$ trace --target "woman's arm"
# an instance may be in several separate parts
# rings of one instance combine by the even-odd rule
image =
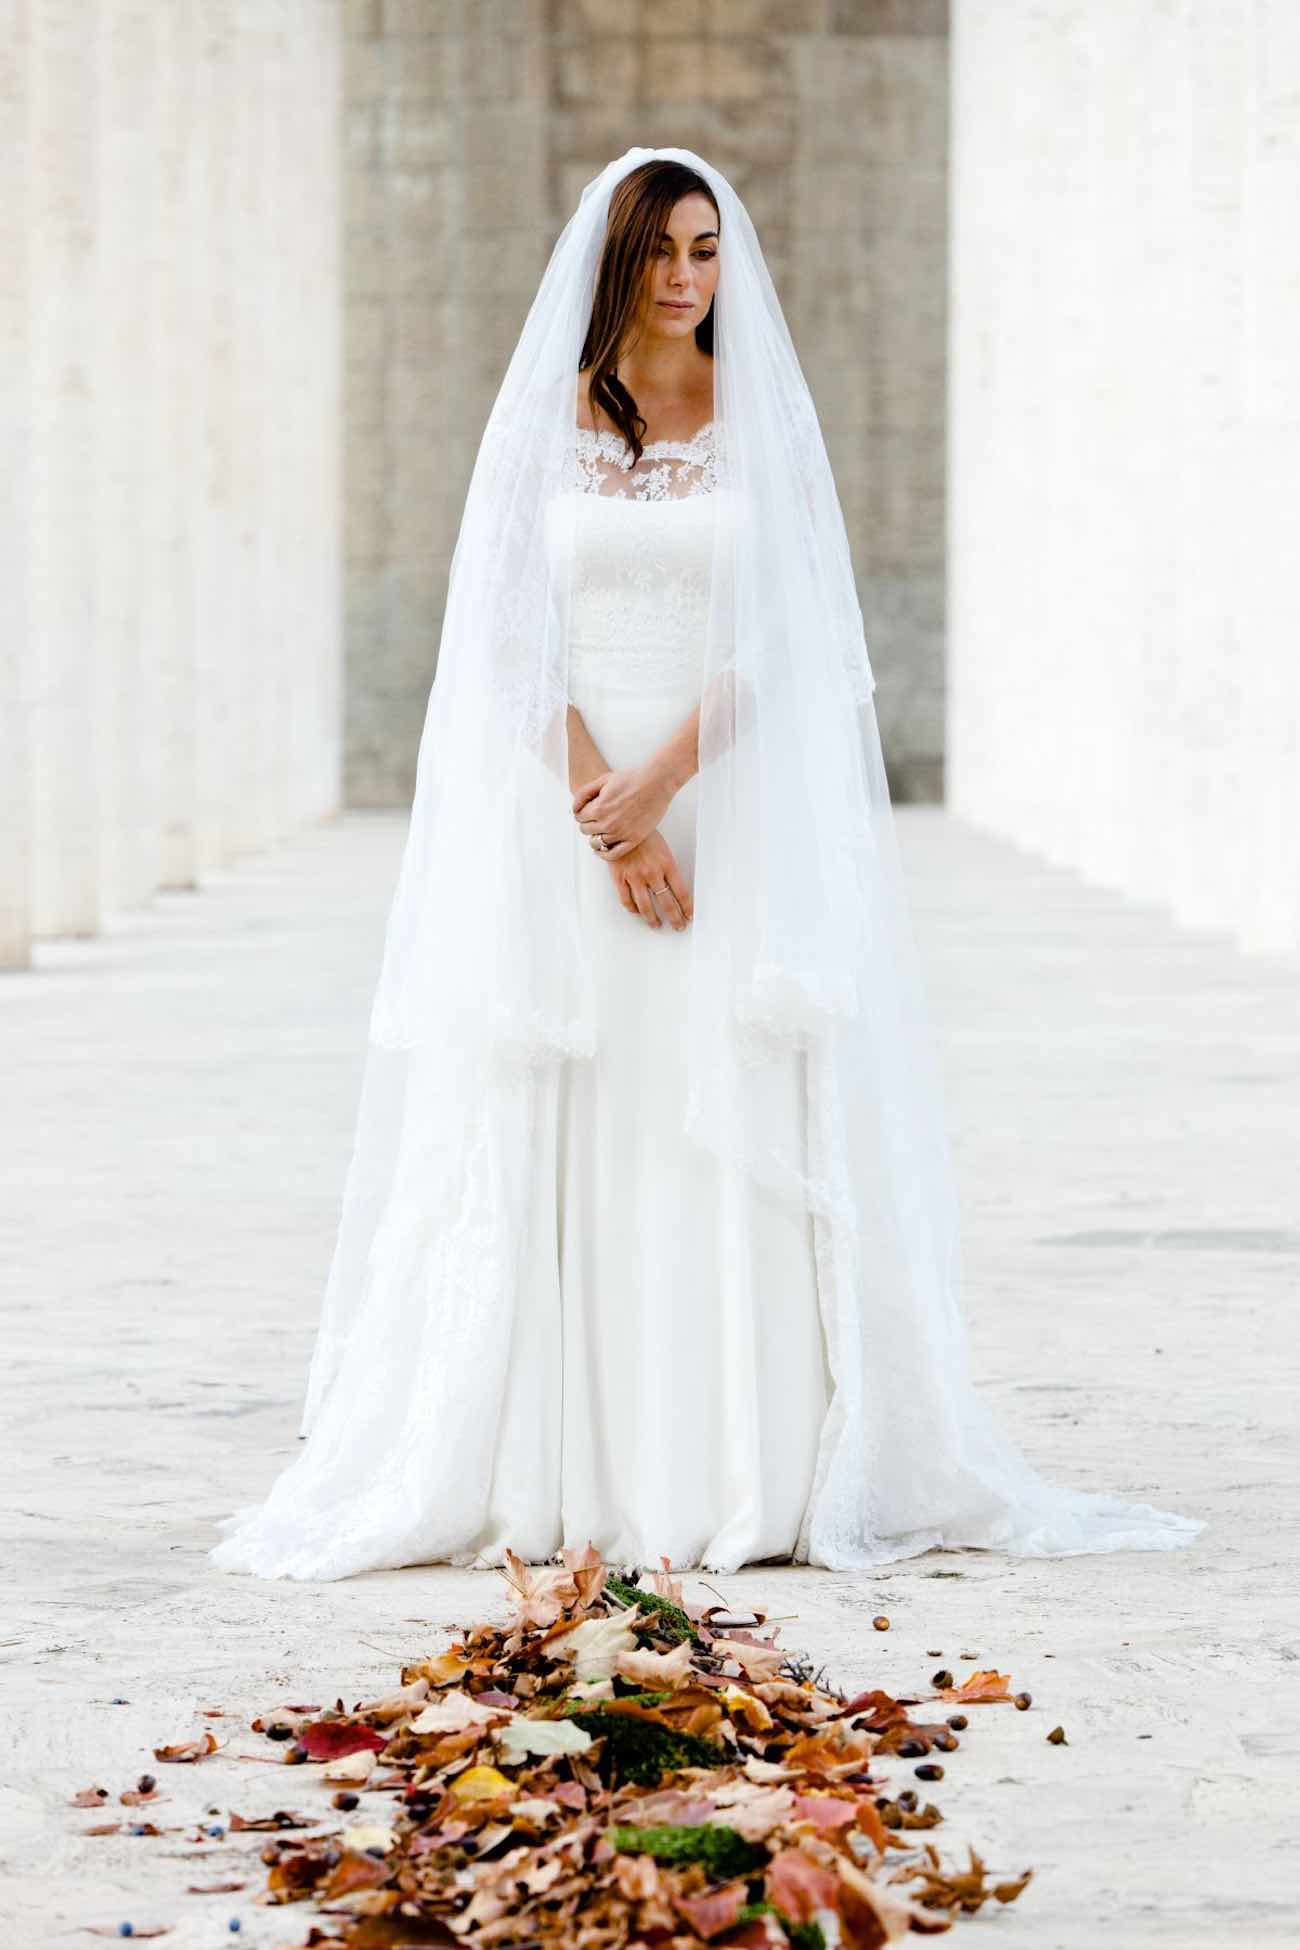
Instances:
[[[592,778],[605,775],[609,769],[606,761],[593,740],[581,714],[574,705],[569,704],[567,711],[569,781],[571,789],[575,793]]]
[[[675,796],[700,767],[700,726],[704,702],[703,697],[672,735],[640,766],[598,772],[586,769],[581,783],[575,782],[572,810],[587,838],[603,833],[612,844],[600,857],[617,862],[655,829]],[[728,667],[711,680],[705,695],[719,694],[723,701],[720,727],[716,720],[710,727],[716,753],[734,742],[732,671]],[[594,744],[589,751],[599,760]]]

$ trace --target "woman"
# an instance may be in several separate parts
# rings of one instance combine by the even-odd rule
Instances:
[[[606,1559],[725,1569],[777,1556],[846,1569],[964,1545],[1037,1555],[1186,1544],[1201,1523],[1046,1482],[1017,1454],[970,1386],[960,1305],[955,1194],[902,888],[847,538],[816,417],[748,214],[723,175],[689,151],[631,149],[588,185],[552,256],[487,425],[457,542],[406,850],[386,935],[353,1160],[304,1410],[305,1450],[212,1554],[223,1568],[314,1579],[431,1560],[486,1565],[593,1541]]]

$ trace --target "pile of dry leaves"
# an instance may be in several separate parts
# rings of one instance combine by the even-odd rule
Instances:
[[[394,1694],[346,1708],[284,1707],[251,1723],[274,1746],[264,1758],[321,1767],[341,1821],[288,1812],[193,1825],[187,1840],[207,1855],[212,1839],[255,1837],[268,1872],[261,1902],[313,1906],[306,1944],[321,1950],[392,1950],[424,1944],[563,1946],[568,1950],[689,1950],[689,1946],[800,1946],[802,1950],[867,1950],[910,1933],[935,1934],[988,1903],[1014,1901],[1031,1876],[991,1881],[973,1849],[964,1869],[945,1864],[926,1835],[944,1816],[915,1786],[890,1787],[899,1765],[924,1784],[943,1778],[941,1755],[958,1747],[970,1704],[1013,1703],[1006,1675],[978,1670],[959,1687],[946,1669],[933,1674],[927,1702],[942,1718],[912,1718],[923,1701],[874,1689],[846,1699],[807,1660],[780,1647],[765,1615],[688,1604],[670,1574],[612,1573],[591,1546],[539,1571],[510,1558],[511,1618],[471,1627],[445,1652],[407,1666]],[[117,1798],[131,1813],[82,1831],[93,1835],[178,1833],[147,1818],[161,1794],[152,1774]],[[203,1763],[221,1744],[206,1730],[199,1738],[153,1748],[161,1763]],[[124,1924],[88,1927],[96,1935],[157,1937],[171,1929]],[[108,1789],[96,1785],[74,1796],[74,1807],[108,1812]],[[196,1895],[242,1891],[244,1878],[187,1885]]]
[[[877,1768],[901,1760],[924,1782],[937,1778],[967,1719],[960,1710],[929,1721],[878,1689],[848,1700],[777,1644],[763,1617],[686,1604],[668,1572],[619,1577],[589,1547],[539,1571],[511,1559],[513,1614],[506,1623],[473,1625],[445,1652],[405,1667],[399,1692],[346,1710],[283,1709],[253,1723],[294,1763],[323,1762],[344,1819],[332,1832],[281,1831],[263,1843],[271,1903],[311,1902],[316,1913],[305,1942],[322,1950],[394,1950],[402,1944],[563,1945],[569,1950],[797,1945],[866,1950],[909,1933],[941,1933],[957,1916],[1018,1897],[1030,1874],[991,1883],[973,1850],[964,1869],[947,1868],[925,1835],[943,1816],[913,1788],[889,1790]],[[938,1673],[937,1710],[1009,1697],[1004,1675],[977,1672],[960,1688]]]

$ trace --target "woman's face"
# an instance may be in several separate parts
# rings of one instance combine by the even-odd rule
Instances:
[[[690,336],[707,313],[715,292],[719,268],[718,214],[709,199],[696,191],[681,198],[673,207],[665,231],[648,266],[643,328],[646,335],[676,338]]]

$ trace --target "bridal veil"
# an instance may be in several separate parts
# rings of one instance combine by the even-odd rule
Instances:
[[[631,148],[591,181],[555,246],[484,430],[455,550],[409,828],[376,988],[355,1143],[302,1419],[306,1443],[261,1505],[226,1519],[214,1561],[228,1569],[310,1578],[463,1556],[481,1523],[507,1370],[540,1073],[592,1054],[595,1030],[578,911],[566,741],[568,585],[548,561],[544,523],[572,463],[578,370],[613,188],[628,172],[657,157],[684,163],[708,183],[719,212],[720,262],[714,317],[715,417],[722,420],[736,520],[717,524],[702,708],[688,1046],[691,1082],[681,1138],[748,1172],[764,1194],[810,1212],[833,1392],[796,1556],[834,1569],[866,1566],[949,1545],[1040,1555],[1185,1544],[1199,1522],[1045,1481],[1017,1452],[971,1386],[961,1306],[957,1203],[922,983],[909,926],[848,540],[821,431],[750,216],[723,174],[688,150]],[[780,1083],[792,1048],[802,1054],[806,1117],[792,1124]]]

